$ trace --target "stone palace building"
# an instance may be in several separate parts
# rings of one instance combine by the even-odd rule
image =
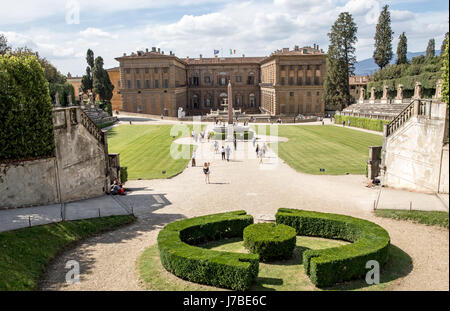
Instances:
[[[231,57],[197,58],[179,58],[173,53],[166,54],[158,48],[153,47],[151,51],[139,51],[116,58],[121,66],[107,70],[115,87],[113,101],[113,110],[176,117],[180,106],[189,115],[204,115],[213,110],[221,109],[227,94],[227,84],[230,79],[233,86],[233,107],[247,114],[266,113],[272,115],[324,115],[325,107],[322,99],[324,78],[326,74],[326,54],[315,45],[311,47],[295,47],[291,51],[288,47],[276,51],[267,57]]]

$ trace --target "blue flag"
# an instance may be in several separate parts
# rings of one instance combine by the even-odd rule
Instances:
[[[219,50],[214,50],[214,55],[219,54]]]

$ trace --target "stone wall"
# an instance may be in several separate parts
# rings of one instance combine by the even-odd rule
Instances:
[[[110,158],[108,154],[107,139],[106,133],[99,129],[79,107],[64,108],[54,109],[53,114],[55,144],[55,157],[5,165],[0,165],[0,189],[2,196],[0,203],[0,208],[9,208],[49,204],[73,201],[98,196],[108,192],[111,181]],[[114,166],[112,170],[118,174],[119,161],[118,156],[113,157]]]
[[[385,127],[385,133],[383,149],[383,160],[382,167],[384,170],[384,177],[383,184],[390,187],[430,193],[435,193],[446,187],[448,193],[448,173],[443,172],[445,165],[441,166],[445,161],[443,155],[445,126],[445,119],[447,104],[439,101],[441,100],[429,100],[425,101],[417,99],[412,105]],[[448,164],[448,146],[447,148],[447,166]]]
[[[439,192],[442,193],[449,193],[449,144],[447,144],[443,147],[442,151],[441,168],[441,172],[439,186]]]

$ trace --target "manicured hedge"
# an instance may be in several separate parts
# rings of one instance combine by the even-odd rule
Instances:
[[[170,272],[183,279],[197,283],[206,284],[218,287],[242,291],[248,289],[258,274],[259,266],[259,256],[254,254],[243,254],[209,250],[194,245],[209,241],[242,236],[244,228],[253,223],[253,217],[244,211],[226,213],[210,215],[177,221],[167,225],[158,235],[158,246],[162,265]]]
[[[261,223],[251,225],[245,228],[243,233],[244,245],[251,253],[258,254],[261,261],[267,261],[279,259],[287,259],[291,258],[296,244],[296,230],[289,226],[281,224],[278,225],[273,223]]]
[[[286,224],[296,229],[298,235],[311,236],[345,240],[354,243],[343,246],[319,250],[308,250],[303,253],[303,263],[307,274],[315,285],[319,287],[331,286],[336,283],[358,278],[364,278],[368,270],[364,267],[369,260],[377,260],[381,267],[387,260],[390,243],[390,238],[388,232],[378,225],[368,221],[348,216],[281,208],[276,215],[276,222],[280,224]]]
[[[336,114],[334,118],[335,122],[335,124],[342,124],[343,121],[345,121],[347,127],[348,121],[349,119],[350,121],[350,126],[376,131],[383,132],[384,123],[385,124],[387,124],[391,121],[380,120],[376,119],[364,118],[359,117],[343,116]]]
[[[37,158],[48,157],[54,155],[54,142],[52,112],[53,107],[49,91],[49,84],[45,78],[43,69],[35,56],[29,56],[19,57],[7,55],[0,56],[0,162],[7,162],[13,160],[29,160]]]

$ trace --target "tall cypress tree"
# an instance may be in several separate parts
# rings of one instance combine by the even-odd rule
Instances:
[[[427,58],[431,58],[435,56],[435,40],[434,38],[429,40],[426,51],[426,56]]]
[[[443,58],[442,77],[443,81],[442,94],[442,100],[448,104],[449,104],[449,37],[447,36],[446,42],[446,46],[444,50],[445,51],[441,51]]]
[[[373,55],[374,60],[377,65],[382,69],[390,62],[393,56],[392,47],[392,39],[394,33],[391,28],[391,20],[390,13],[388,10],[388,5],[385,5],[379,17],[378,23],[376,27],[375,42],[375,49]]]
[[[86,69],[86,74],[82,76],[81,87],[84,93],[88,93],[88,91],[92,91],[93,95],[93,100],[95,101],[96,94],[95,94],[93,82],[93,78],[94,60],[94,54],[92,50],[88,48],[86,56],[86,60],[88,65]]]
[[[407,39],[404,31],[399,37],[399,41],[397,49],[397,64],[406,64],[408,63],[407,56]]]
[[[350,94],[349,78],[354,72],[354,65],[356,61],[355,50],[357,27],[351,14],[347,12],[342,12],[337,19],[328,34],[330,41],[328,52],[327,67],[327,74],[324,85],[324,101],[329,109],[341,110],[351,102],[352,98]]]
[[[107,109],[109,113],[111,113],[109,103],[113,95],[114,86],[111,82],[107,71],[103,67],[104,63],[102,57],[98,56],[95,60],[93,72],[93,89],[95,93],[99,95],[99,98],[102,102],[102,107],[104,110],[106,104]]]
[[[444,37],[444,39],[441,45],[440,51],[441,55],[440,53],[441,57],[445,52],[446,44],[447,44],[447,40],[449,36],[449,32],[447,32]]]

